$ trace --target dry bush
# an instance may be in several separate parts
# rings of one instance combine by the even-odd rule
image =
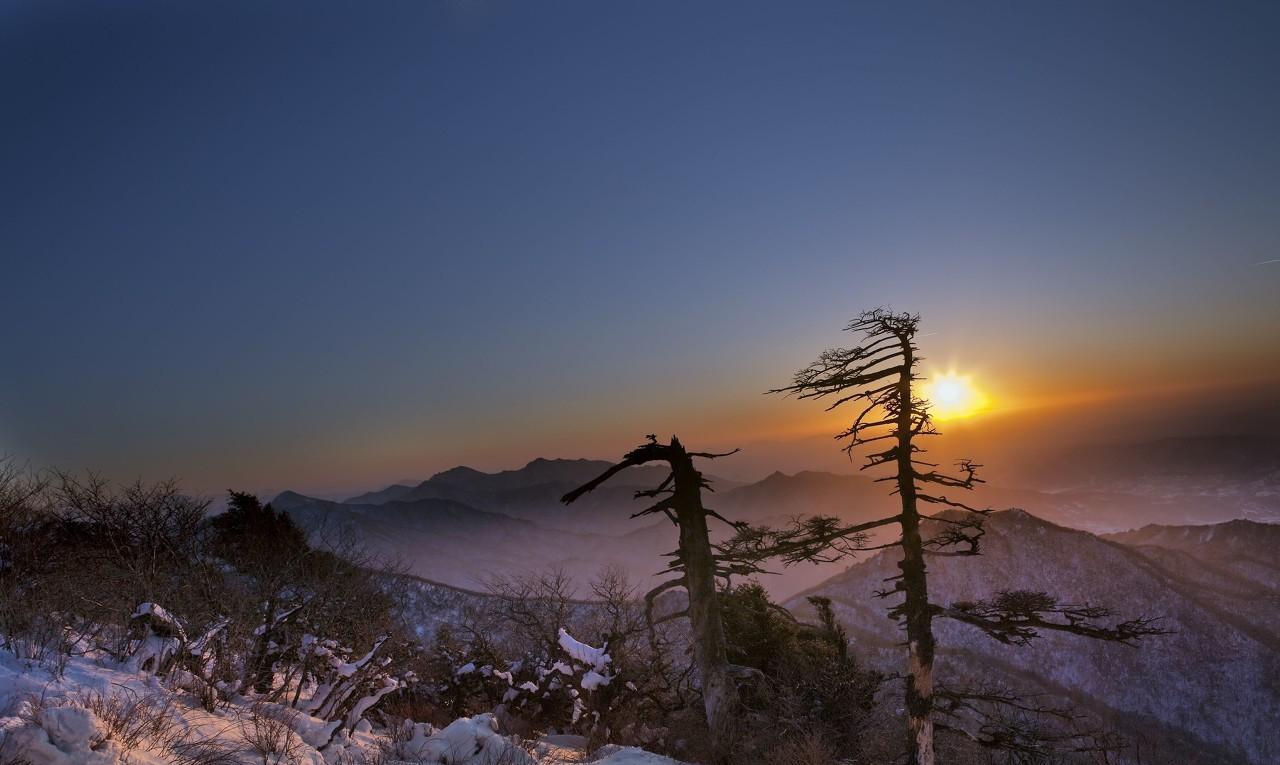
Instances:
[[[293,726],[299,713],[295,710],[257,701],[239,719],[240,732],[248,748],[259,756],[265,765],[274,765],[278,763],[296,763],[301,756],[303,745]]]
[[[421,752],[415,752],[406,747],[407,742],[411,736],[411,730],[408,736],[401,731],[388,729],[388,733],[376,736],[372,745],[367,747],[358,746],[345,748],[338,753],[336,765],[393,765],[391,763],[420,762],[424,759]]]
[[[176,740],[169,742],[162,754],[172,765],[241,765],[236,750],[217,737],[196,740],[188,736],[183,736]]]
[[[203,710],[213,713],[219,710],[228,710],[231,704],[230,698],[212,682],[193,673],[189,673],[189,677],[181,688],[194,696]]]
[[[0,765],[33,765],[27,758],[17,751],[17,747],[6,734],[0,731]]]
[[[54,530],[56,523],[48,508],[48,476],[30,469],[9,458],[0,457],[0,646],[12,652],[16,658],[39,662],[45,665],[59,678],[65,666],[65,654],[68,650],[64,636],[62,619],[53,617],[71,601],[68,590],[62,583],[59,551]]]
[[[357,746],[349,746],[338,751],[335,755],[336,759],[331,760],[332,765],[389,765],[393,763],[420,762],[424,759],[422,752],[415,752],[405,746],[412,737],[412,724],[408,726],[388,726],[387,733],[377,735],[372,745],[367,747]]]
[[[400,761],[417,762],[423,760],[423,753],[415,750],[409,744],[415,737],[415,720],[408,718],[399,718],[383,713],[385,732],[376,738],[372,751],[366,754],[367,765],[380,765],[386,762]]]
[[[115,694],[106,694],[95,692],[83,694],[74,703],[89,710],[103,723],[107,730],[106,740],[116,741],[125,751],[140,748],[153,750],[158,748],[162,749],[167,742],[179,738],[183,732],[177,716],[168,705],[151,696],[140,696],[128,690]]]
[[[52,703],[43,697],[26,697],[14,706],[20,709],[17,716],[32,726],[41,726],[43,713],[51,706],[68,706],[86,709],[100,721],[105,729],[102,739],[91,743],[94,748],[108,741],[120,746],[122,764],[129,765],[131,751],[144,751],[157,756],[171,765],[240,765],[235,748],[228,746],[219,735],[199,740],[184,724],[180,715],[153,695],[142,696],[123,688],[119,694],[88,692]],[[33,765],[6,744],[7,738],[0,738],[0,765]]]
[[[752,758],[751,762],[761,765],[832,765],[838,762],[838,755],[834,748],[819,733],[811,732],[793,736],[766,750],[761,758]]]
[[[483,759],[478,760],[486,765],[531,765],[536,761],[532,753],[534,743],[528,740],[511,737],[504,737],[506,744],[501,750],[495,751],[479,743],[477,747],[465,747],[459,744],[453,747],[441,757],[440,762],[449,765],[456,763],[463,763],[484,753]]]
[[[375,762],[374,758],[365,749],[358,747],[348,747],[338,750],[337,752],[327,756],[327,761],[334,765],[386,765],[382,762]]]

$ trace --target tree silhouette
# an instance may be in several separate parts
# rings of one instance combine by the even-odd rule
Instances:
[[[845,330],[861,334],[864,341],[856,347],[825,350],[814,363],[797,372],[791,385],[770,392],[829,401],[827,411],[846,406],[857,411],[850,425],[836,436],[849,456],[865,448],[865,469],[886,466],[893,472],[875,480],[893,483],[892,493],[899,496],[900,513],[863,524],[847,525],[831,517],[807,517],[784,529],[741,526],[733,539],[721,546],[720,554],[743,561],[758,561],[775,556],[787,564],[803,561],[832,561],[860,551],[896,547],[901,549],[900,574],[888,580],[893,585],[875,594],[884,598],[902,596],[889,612],[905,630],[907,653],[905,704],[908,721],[908,760],[911,765],[934,765],[935,717],[983,703],[999,704],[1005,697],[985,690],[972,694],[946,689],[944,706],[937,705],[934,672],[935,641],[932,622],[936,616],[964,622],[1007,644],[1022,644],[1037,636],[1040,630],[1058,631],[1129,644],[1142,637],[1162,633],[1151,619],[1136,619],[1109,626],[1099,621],[1113,616],[1106,608],[1063,604],[1045,593],[1010,591],[982,603],[956,603],[944,608],[929,601],[926,556],[979,555],[984,519],[991,509],[978,509],[948,496],[947,490],[969,490],[979,483],[978,464],[961,459],[954,473],[941,472],[936,463],[924,461],[918,439],[937,434],[929,413],[929,402],[916,395],[918,356],[915,341],[920,316],[878,309],[862,313]],[[1002,728],[996,736],[990,726],[975,731],[958,724],[950,727],[987,746],[1031,746],[1042,740],[1031,732],[1015,735]],[[886,544],[869,546],[867,532],[890,525],[899,526],[900,538]],[[947,512],[924,516],[920,506],[934,505]]]
[[[733,670],[726,657],[725,639],[715,577],[734,573],[734,563],[725,556],[717,555],[709,539],[708,516],[731,523],[702,503],[702,489],[710,489],[709,483],[694,466],[693,458],[713,459],[735,453],[736,449],[728,453],[689,452],[674,435],[666,445],[650,435],[647,442],[634,449],[596,478],[564,495],[562,501],[567,504],[592,491],[623,470],[652,462],[665,462],[670,468],[670,474],[655,488],[636,492],[636,498],[658,499],[654,504],[631,517],[639,517],[662,513],[679,529],[679,543],[666,572],[675,575],[649,591],[644,597],[646,617],[651,627],[658,622],[685,616],[690,620],[693,636],[693,656],[701,681],[703,701],[714,752],[725,753],[724,738],[732,723],[735,696]],[[655,619],[653,615],[655,600],[664,593],[681,587],[687,592],[688,608]]]

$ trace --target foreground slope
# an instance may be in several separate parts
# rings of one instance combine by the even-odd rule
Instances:
[[[5,651],[0,654],[0,761],[12,765],[343,765],[402,762],[418,765],[565,765],[590,761],[599,765],[682,765],[677,761],[632,747],[606,746],[589,757],[581,742],[554,736],[541,741],[525,741],[500,734],[493,714],[458,719],[441,728],[405,720],[398,731],[376,728],[365,719],[353,728],[329,735],[324,721],[271,702],[239,695],[209,711],[201,707],[193,695],[174,688],[171,681],[136,671],[105,658],[73,657],[58,675],[34,662],[20,661]],[[135,707],[151,710],[145,725],[137,713],[120,713]]]

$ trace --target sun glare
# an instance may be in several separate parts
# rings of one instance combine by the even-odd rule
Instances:
[[[934,375],[927,382],[924,389],[924,396],[930,403],[930,414],[936,420],[941,421],[965,418],[988,409],[989,399],[974,385],[971,376],[948,372]]]

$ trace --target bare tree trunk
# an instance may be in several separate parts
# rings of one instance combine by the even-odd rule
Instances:
[[[240,685],[239,692],[244,693],[251,688],[258,694],[270,693],[273,683],[273,661],[270,654],[270,646],[273,635],[273,620],[276,609],[275,597],[269,597],[264,604],[264,615],[260,633],[256,636],[245,665],[245,675]]]
[[[906,682],[905,705],[908,717],[908,765],[935,765],[933,737],[933,669],[935,645],[932,630],[932,613],[929,605],[926,572],[914,474],[912,440],[914,434],[912,419],[912,351],[910,341],[905,339],[902,343],[904,360],[897,391],[899,409],[896,426],[897,448],[897,485],[900,496],[902,512],[901,519],[903,557],[899,564],[902,574],[903,610],[908,646],[908,674]]]
[[[707,515],[717,515],[703,506],[700,493],[705,485],[702,475],[693,465],[693,458],[713,459],[735,453],[688,452],[674,435],[668,444],[661,444],[652,433],[646,443],[635,449],[596,478],[564,495],[562,502],[571,503],[627,468],[657,461],[667,462],[672,472],[656,489],[637,492],[636,497],[664,497],[649,508],[633,515],[637,517],[663,512],[680,529],[676,564],[669,569],[680,576],[664,583],[646,595],[646,613],[651,616],[652,599],[670,588],[683,586],[687,593],[688,607],[683,613],[691,621],[694,663],[701,680],[703,698],[713,752],[717,761],[727,761],[730,741],[725,737],[731,730],[736,703],[736,692],[726,654],[725,639],[716,586],[718,560],[709,539]]]
[[[694,639],[694,658],[701,680],[704,706],[714,751],[719,755],[726,753],[728,741],[723,740],[732,722],[734,687],[729,676],[724,634],[715,581],[715,562],[709,540],[706,514],[701,501],[701,475],[694,469],[690,456],[682,453],[672,462],[676,491],[674,506],[679,522],[679,552],[684,564],[689,613]]]

